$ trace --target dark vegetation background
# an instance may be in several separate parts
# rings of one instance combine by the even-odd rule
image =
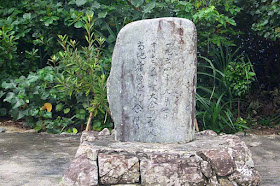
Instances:
[[[111,56],[117,34],[124,25],[136,20],[160,17],[180,17],[192,20],[196,25],[198,32],[198,77],[197,100],[197,117],[200,129],[211,129],[216,131],[229,133],[241,131],[260,125],[274,127],[280,123],[280,63],[279,59],[280,51],[280,2],[276,0],[214,0],[191,0],[187,1],[179,0],[31,0],[0,0],[0,65],[1,69],[0,80],[0,116],[22,121],[25,125],[40,131],[55,133],[66,131],[72,133],[83,130],[89,116],[94,130],[100,130],[105,127],[113,128],[113,124],[110,118],[106,96],[105,81],[110,71]],[[93,74],[83,74],[90,79],[78,78],[82,70],[92,69]],[[89,39],[84,38],[89,32],[95,34]],[[90,85],[86,83],[89,79],[95,82]],[[94,14],[91,20],[87,16]]]

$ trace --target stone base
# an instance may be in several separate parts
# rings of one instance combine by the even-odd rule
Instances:
[[[250,151],[243,141],[234,135],[228,135],[218,136],[214,131],[206,131],[196,134],[196,140],[185,144],[164,144],[129,142],[115,142],[113,135],[109,135],[108,131],[103,131],[99,134],[94,132],[89,132],[83,133],[81,140],[81,144],[76,154],[75,159],[66,173],[60,185],[120,185],[179,185],[219,185],[223,186],[252,185],[260,185],[260,174],[254,169],[254,165]]]

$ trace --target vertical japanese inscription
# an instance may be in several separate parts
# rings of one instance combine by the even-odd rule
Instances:
[[[173,63],[174,49],[173,51],[174,46],[174,42],[170,42],[165,45],[163,56],[165,56],[164,57],[162,65],[163,72],[163,87],[164,87],[162,91],[163,103],[164,101],[163,106],[161,109],[163,116],[164,119],[169,119],[171,104],[171,95],[173,90],[170,89],[172,81],[171,76],[172,74],[169,72],[173,71]]]
[[[145,52],[145,47],[143,42],[141,41],[140,40],[137,44],[136,64],[135,72],[136,76],[135,81],[135,94],[133,100],[133,107],[132,109],[134,113],[133,121],[132,121],[138,132],[139,128],[140,130],[141,114],[142,112],[144,108],[143,109],[144,91],[143,93],[144,85],[143,81],[144,79],[144,69],[145,59],[147,58]]]
[[[156,45],[158,45],[154,42],[153,42],[150,47],[151,47],[151,53],[149,57],[150,61],[148,69],[148,94],[147,103],[148,101],[147,108],[146,124],[147,126],[147,134],[152,137],[156,137],[155,125],[156,115],[157,115],[156,112],[158,104],[158,92],[157,94],[158,86],[157,78],[158,74],[158,71],[156,63],[157,63],[156,54]]]
[[[108,98],[113,119],[115,123],[117,134],[115,139],[123,141],[158,142],[168,143],[192,141],[194,134],[194,128],[192,124],[194,119],[196,63],[195,39],[195,28],[192,22],[185,19],[177,18],[159,18],[161,19],[146,20],[128,24],[119,34],[114,51],[112,63],[112,68],[108,82]]]

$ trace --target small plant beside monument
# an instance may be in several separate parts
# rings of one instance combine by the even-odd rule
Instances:
[[[62,90],[67,93],[71,96],[73,94],[84,93],[87,99],[87,104],[86,106],[89,113],[89,116],[86,128],[86,131],[89,131],[91,127],[92,118],[96,116],[100,112],[105,115],[104,124],[110,115],[110,112],[108,107],[106,89],[106,78],[105,71],[102,65],[102,46],[105,40],[101,38],[94,35],[93,30],[94,23],[93,18],[93,14],[88,14],[81,20],[84,24],[84,28],[86,31],[85,37],[88,45],[79,49],[77,48],[77,44],[75,40],[68,39],[68,36],[64,35],[64,36],[59,35],[59,42],[62,47],[64,51],[59,52],[59,56],[53,56],[50,61],[54,64],[59,63],[58,71],[62,72],[58,74],[58,80],[59,84],[57,86]]]

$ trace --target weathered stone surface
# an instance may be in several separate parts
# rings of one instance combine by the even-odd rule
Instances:
[[[137,157],[130,156],[126,156],[121,154],[108,154],[100,153],[98,157],[99,173],[100,180],[102,184],[110,184],[131,183],[138,183],[139,181],[140,176],[139,169],[139,161]]]
[[[81,139],[80,137],[80,141],[82,144],[85,140],[86,141],[90,142],[95,141],[96,137],[94,134],[94,131],[84,131],[82,134]]]
[[[94,185],[98,185],[98,171],[97,162],[92,160],[88,159],[86,154],[83,154],[75,159],[71,164],[64,177],[61,183],[59,184],[62,186],[67,186],[78,185],[83,186]]]
[[[149,158],[145,158],[140,160],[141,180],[142,185],[178,185],[199,184],[204,185],[205,181],[201,172],[198,166],[199,157],[194,158],[197,161],[192,161],[194,155],[188,158],[183,159],[183,158],[173,154],[162,154],[154,154]]]
[[[138,21],[126,25],[120,32],[117,39],[113,55],[111,72],[108,81],[108,98],[111,111],[117,133],[116,139],[122,141],[157,142],[164,143],[187,142],[193,140],[194,136],[196,76],[196,41],[197,39],[195,25],[189,20],[180,18],[161,18]]]
[[[203,130],[205,131],[198,132],[197,135],[208,136],[217,136],[217,133],[211,130]]]
[[[185,144],[164,144],[154,143],[124,142],[114,141],[114,137],[110,135],[99,136],[98,134],[90,133],[86,133],[83,135],[95,135],[96,141],[84,141],[81,145],[77,152],[75,161],[78,166],[72,166],[73,170],[66,174],[64,181],[68,181],[69,185],[79,184],[78,180],[85,180],[87,174],[99,180],[99,184],[111,185],[120,184],[160,185],[210,185],[214,186],[223,185],[260,185],[260,176],[254,168],[250,151],[245,144],[239,137],[232,135],[228,135],[218,136],[197,134],[196,140]],[[86,174],[85,171],[89,167],[81,168],[82,161],[95,162],[91,171]],[[93,178],[93,185],[97,183]],[[91,138],[84,136],[85,140]],[[96,167],[98,165],[98,172]]]
[[[208,185],[211,186],[220,186],[220,185],[216,176],[214,176],[210,178],[208,182]]]
[[[100,131],[98,135],[110,135],[111,134],[108,128],[105,128],[101,131]]]
[[[223,186],[237,186],[237,184],[230,181],[226,178],[220,178],[219,181],[220,185]]]
[[[242,168],[236,170],[233,174],[229,176],[229,180],[231,180],[237,183],[238,185],[243,186],[249,186],[247,185],[253,186],[260,185],[261,181],[260,174],[255,170],[249,167],[245,166]]]
[[[203,159],[210,162],[211,165],[215,172],[218,176],[227,176],[231,174],[235,171],[235,164],[232,157],[231,157],[227,151],[221,150],[204,150],[206,151],[202,151],[198,152],[198,155]]]
[[[140,184],[115,184],[117,185],[113,185],[116,186],[140,186]]]
[[[92,148],[91,147],[91,146],[87,144],[83,144],[81,145],[80,145],[76,153],[75,158],[79,158],[78,157],[83,155],[85,154],[87,158],[93,161],[96,161],[97,159],[97,154],[98,154],[96,150]]]
[[[202,173],[204,173],[202,174],[208,178],[210,178],[212,175],[212,171],[210,163],[206,161],[202,161],[200,165]]]

